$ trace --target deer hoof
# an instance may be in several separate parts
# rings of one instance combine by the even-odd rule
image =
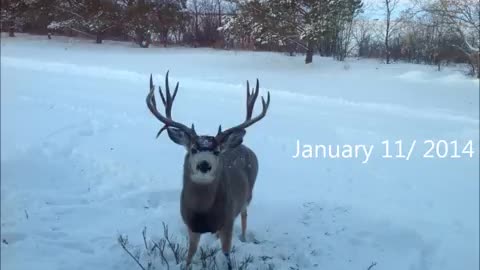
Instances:
[[[246,236],[243,234],[241,234],[239,238],[240,241],[245,243],[246,242],[247,242]]]
[[[192,268],[191,262],[185,262],[185,261],[181,263],[180,266],[180,270],[191,270]]]

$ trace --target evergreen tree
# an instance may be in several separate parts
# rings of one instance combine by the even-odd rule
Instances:
[[[31,1],[27,0],[1,0],[1,11],[0,15],[2,24],[2,28],[8,28],[9,36],[14,38],[16,30],[24,25],[26,21],[25,14],[31,7],[35,2],[34,0]]]
[[[334,53],[339,52],[341,47],[344,52],[344,46],[336,47],[336,43],[340,33],[344,30],[345,26],[352,23],[354,17],[362,7],[362,0],[246,0],[233,0],[237,6],[237,14],[233,17],[227,19],[224,26],[219,29],[223,31],[231,38],[239,38],[245,35],[250,35],[258,47],[267,47],[276,49],[280,46],[289,50],[298,46],[306,52],[305,63],[311,63],[315,48],[323,48]],[[254,31],[249,32],[250,28]]]
[[[96,0],[88,0],[66,1],[57,0],[54,7],[55,9],[55,20],[51,22],[48,26],[49,29],[57,29],[70,30],[93,36],[95,37],[97,43],[102,43],[103,37],[105,32],[116,25],[118,21],[118,14],[115,3],[112,1]]]

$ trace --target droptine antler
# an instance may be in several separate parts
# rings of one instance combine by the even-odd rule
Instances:
[[[157,138],[163,131],[171,127],[177,128],[184,131],[192,138],[196,136],[194,126],[192,123],[192,128],[188,128],[188,127],[182,124],[175,121],[171,118],[171,114],[172,106],[178,90],[179,82],[177,82],[173,95],[171,95],[169,85],[168,79],[169,71],[167,71],[165,81],[166,95],[163,94],[160,85],[159,87],[159,91],[162,101],[165,108],[165,113],[166,117],[159,113],[156,106],[156,102],[154,92],[154,88],[152,76],[151,74],[150,79],[150,90],[146,98],[146,102],[149,109],[154,116],[164,124],[157,134]]]
[[[262,95],[262,112],[256,117],[252,118],[252,115],[255,103],[259,93],[259,81],[257,78],[256,82],[256,86],[254,90],[252,88],[252,94],[250,91],[250,87],[247,79],[247,86],[246,109],[246,120],[241,124],[228,129],[222,132],[220,124],[216,137],[218,141],[222,141],[228,135],[237,130],[244,129],[252,125],[260,120],[265,116],[269,106],[270,102],[270,94],[271,93],[267,92],[267,99],[266,103]]]

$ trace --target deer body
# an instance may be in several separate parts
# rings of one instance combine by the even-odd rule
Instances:
[[[188,152],[185,158],[183,181],[183,189],[181,195],[181,214],[184,221],[191,230],[195,233],[216,233],[221,229],[228,226],[233,226],[234,219],[243,211],[245,211],[252,198],[252,193],[258,170],[258,163],[257,158],[253,151],[244,145],[241,145],[236,148],[225,152],[220,167],[214,180],[208,184],[198,184],[190,178],[191,173],[188,164]]]
[[[146,99],[148,107],[154,116],[164,124],[158,133],[157,138],[165,129],[171,141],[184,147],[186,151],[183,167],[183,186],[180,201],[180,210],[182,218],[188,228],[189,236],[189,246],[186,261],[187,267],[190,266],[192,258],[196,252],[201,234],[206,233],[217,233],[221,242],[222,250],[227,258],[228,268],[232,268],[229,255],[231,248],[233,227],[235,219],[240,213],[242,230],[241,240],[245,241],[245,236],[247,220],[247,207],[252,199],[252,194],[258,172],[258,161],[254,152],[242,143],[247,128],[257,122],[265,116],[270,102],[269,93],[266,103],[262,96],[262,112],[257,117],[252,117],[255,102],[259,92],[259,84],[257,79],[256,88],[250,93],[249,84],[247,80],[247,105],[246,120],[241,124],[223,131],[220,126],[216,136],[197,135],[193,126],[190,128],[172,119],[171,114],[172,105],[178,90],[178,82],[172,95],[169,88],[167,71],[165,84],[166,90],[165,96],[159,88],[159,90],[165,109],[165,116],[157,111],[152,78],[150,76],[150,91]]]

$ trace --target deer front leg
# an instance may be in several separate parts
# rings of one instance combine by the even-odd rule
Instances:
[[[200,233],[196,233],[192,232],[189,228],[189,246],[186,261],[186,265],[187,269],[189,269],[192,259],[195,254],[198,247],[198,242],[199,244],[201,234]]]
[[[222,252],[223,252],[227,261],[228,270],[232,270],[232,266],[230,256],[231,246],[232,242],[233,228],[233,222],[228,222],[219,232],[220,239],[222,248]]]

